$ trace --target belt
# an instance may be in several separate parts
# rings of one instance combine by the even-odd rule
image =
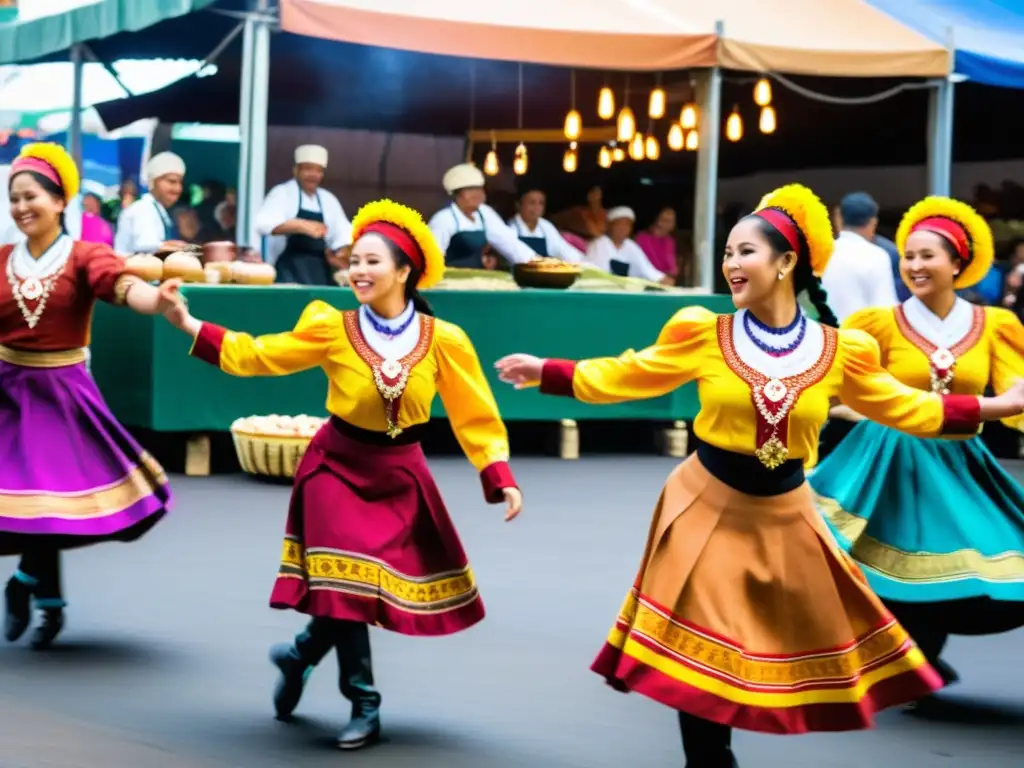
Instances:
[[[702,441],[697,448],[697,456],[706,470],[718,480],[739,492],[754,496],[768,497],[784,494],[801,486],[805,481],[803,462],[797,459],[788,460],[775,469],[768,469],[754,456],[729,451],[708,444]]]
[[[66,367],[86,363],[88,359],[88,353],[86,348],[79,348],[67,350],[54,351],[22,350],[0,345],[0,361],[28,368],[53,368]]]
[[[389,437],[386,433],[360,428],[332,415],[330,419],[331,426],[340,434],[353,440],[370,445],[388,447],[416,444],[421,441],[425,425],[416,425],[406,428],[394,438]]]

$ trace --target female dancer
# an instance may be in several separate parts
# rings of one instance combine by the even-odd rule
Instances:
[[[689,768],[732,766],[731,728],[786,734],[870,727],[874,711],[926,695],[941,685],[938,676],[842,553],[815,509],[803,468],[816,460],[817,438],[832,397],[839,395],[873,419],[921,436],[973,432],[980,420],[1014,416],[1024,411],[1024,383],[997,398],[930,394],[902,385],[879,367],[877,344],[861,331],[838,331],[810,320],[797,308],[796,292],[806,289],[823,317],[830,317],[818,278],[830,255],[833,241],[827,210],[808,189],[793,184],[767,195],[755,213],[740,220],[730,233],[722,266],[739,312],[719,317],[699,306],[680,310],[666,325],[653,346],[617,357],[571,362],[516,354],[497,362],[502,379],[521,387],[539,382],[542,392],[572,396],[594,404],[659,396],[696,379],[702,406],[693,427],[701,442],[698,451],[671,474],[656,508],[640,573],[593,668],[618,690],[637,691],[677,710]]]
[[[62,630],[64,618],[60,571],[61,550],[109,540],[132,541],[145,533],[165,514],[171,499],[164,472],[154,459],[140,447],[110,413],[86,367],[89,324],[95,299],[125,305],[142,314],[162,313],[171,306],[155,288],[124,273],[122,260],[106,245],[72,241],[63,228],[64,206],[79,192],[79,176],[73,161],[57,144],[27,144],[12,165],[9,186],[11,215],[25,239],[17,244],[0,246],[0,401],[0,433],[6,438],[0,451],[0,555],[21,553],[20,565],[6,586],[5,637],[10,643],[20,638],[30,626],[32,598],[42,617],[32,637],[33,648],[47,648]]]
[[[820,509],[837,534],[841,544],[862,566],[871,587],[886,603],[949,683],[956,674],[938,659],[949,634],[979,635],[1004,631],[1024,625],[1024,490],[999,464],[978,436],[956,441],[921,440],[861,419],[833,454],[818,467],[810,481]],[[937,393],[982,394],[990,384],[999,393],[1024,374],[1024,328],[1014,314],[1006,309],[975,306],[956,296],[956,292],[976,284],[991,269],[994,239],[986,222],[968,205],[946,198],[928,197],[907,211],[897,233],[902,275],[913,296],[898,307],[866,309],[851,316],[844,325],[866,331],[878,341],[887,371],[908,386]],[[1024,425],[1018,417],[1006,422],[1017,429]]]
[[[417,290],[435,284],[444,274],[444,257],[418,212],[387,200],[366,205],[354,218],[349,276],[361,309],[342,312],[318,300],[306,307],[293,331],[256,338],[192,318],[183,306],[167,317],[195,338],[192,354],[235,376],[284,375],[319,366],[327,373],[329,421],[314,438],[297,471],[278,578],[271,597],[272,607],[292,609],[313,617],[294,643],[273,648],[270,657],[282,674],[273,702],[279,717],[288,718],[299,702],[306,675],[334,647],[338,655],[341,693],[352,702],[352,717],[337,741],[341,749],[356,749],[378,739],[380,696],[373,684],[367,624],[409,635],[445,635],[462,631],[483,619],[484,609],[471,568],[424,458],[419,439],[435,394],[440,394],[455,434],[470,461],[480,473],[487,502],[507,502],[507,521],[521,510],[521,496],[509,468],[506,430],[472,345],[462,329],[436,318]],[[164,290],[173,299],[178,284],[170,282]]]

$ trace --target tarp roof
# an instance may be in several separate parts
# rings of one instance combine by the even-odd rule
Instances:
[[[76,44],[104,38],[125,31],[135,31],[148,27],[165,19],[184,15],[212,4],[214,0],[73,0],[19,0],[16,14],[10,19],[6,13],[0,21],[0,64],[11,64],[25,62],[65,50]]]
[[[883,11],[895,19],[944,45],[952,44],[955,50],[955,71],[980,84],[1024,89],[1024,3],[1020,0],[869,0],[870,4]]]
[[[838,76],[936,76],[948,73],[949,55],[944,46],[860,0],[772,0],[723,0],[684,3],[673,0],[493,0],[487,3],[467,0],[280,0],[282,28],[292,33],[394,49],[458,56],[602,69],[655,71],[717,65],[732,69]],[[715,27],[718,20],[724,22],[724,37],[716,40]]]

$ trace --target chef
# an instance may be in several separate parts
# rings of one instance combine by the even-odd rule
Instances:
[[[351,243],[351,225],[338,198],[331,192],[321,187],[328,162],[328,149],[317,145],[301,145],[294,152],[294,178],[271,189],[253,222],[259,235],[268,237],[265,254],[268,262],[276,265],[278,282],[310,285],[337,286],[334,273],[341,268],[346,249]]]
[[[610,210],[607,215],[608,233],[593,240],[588,247],[586,261],[599,269],[623,277],[634,277],[667,285],[674,285],[674,279],[655,268],[639,245],[630,237],[635,221],[635,214],[631,208],[620,206]]]
[[[546,202],[545,193],[538,189],[528,187],[521,196],[518,205],[518,212],[509,223],[521,241],[542,257],[553,257],[568,262],[579,263],[584,260],[584,255],[565,240],[554,225],[544,217]]]
[[[118,218],[113,250],[123,254],[172,252],[187,248],[187,243],[183,241],[172,216],[169,212],[177,203],[182,194],[186,167],[184,161],[177,155],[171,152],[161,152],[150,159],[143,171],[149,191],[121,212]]]
[[[472,164],[461,164],[447,170],[441,183],[451,199],[448,206],[434,214],[428,225],[445,254],[447,266],[483,269],[485,248],[489,245],[511,264],[524,263],[536,259],[540,255],[519,239],[516,234],[485,201],[484,174]]]

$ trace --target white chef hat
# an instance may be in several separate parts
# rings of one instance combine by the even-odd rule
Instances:
[[[172,152],[166,151],[157,154],[150,159],[145,168],[145,174],[148,184],[152,184],[156,180],[164,176],[173,174],[181,176],[185,176],[186,168],[184,161],[177,155]]]
[[[445,190],[450,196],[458,190],[485,186],[485,179],[483,174],[475,165],[464,163],[450,168],[444,175],[442,183]]]
[[[328,150],[322,146],[309,144],[297,147],[294,154],[294,160],[296,165],[305,163],[317,165],[325,169],[328,164]]]
[[[634,211],[630,207],[624,206],[619,206],[609,210],[607,214],[607,220],[610,222],[619,219],[626,219],[635,222],[636,218]]]

